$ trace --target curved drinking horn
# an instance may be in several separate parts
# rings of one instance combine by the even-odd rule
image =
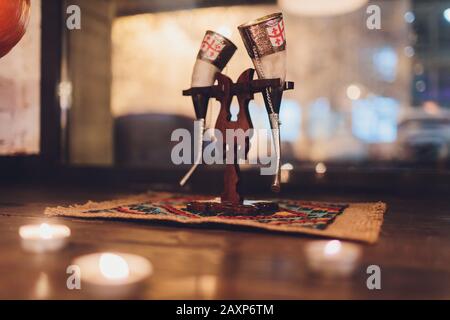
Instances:
[[[241,36],[249,55],[252,60],[259,78],[266,79],[280,78],[280,86],[266,89],[263,95],[270,122],[275,149],[276,157],[276,171],[273,182],[271,187],[274,192],[280,192],[280,162],[281,156],[280,127],[279,114],[284,83],[286,75],[286,41],[284,23],[282,13],[274,13],[243,24],[238,27]]]
[[[207,30],[202,42],[193,71],[191,85],[192,88],[197,87],[203,87],[212,86],[215,81],[215,76],[217,72],[221,72],[234,54],[237,48],[229,39],[216,32]],[[195,110],[196,118],[199,125],[195,127],[197,139],[196,144],[196,155],[194,164],[180,182],[181,187],[185,184],[202,160],[203,144],[203,136],[205,128],[205,121],[209,99],[210,97],[204,94],[193,94],[192,99]]]

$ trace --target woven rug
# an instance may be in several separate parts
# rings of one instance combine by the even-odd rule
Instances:
[[[239,226],[247,226],[267,230],[291,233],[315,235],[325,237],[359,241],[373,243],[377,241],[383,221],[383,216],[386,211],[386,204],[381,202],[371,203],[332,203],[291,200],[279,200],[279,211],[273,214],[263,214],[252,216],[225,215],[205,216],[196,212],[190,211],[186,208],[186,204],[191,201],[210,201],[215,200],[202,196],[191,196],[162,193],[149,193],[106,202],[89,202],[83,205],[77,205],[66,207],[46,208],[45,214],[51,216],[63,216],[83,218],[108,218],[130,220],[150,220],[169,221],[187,224],[203,224],[212,223]]]

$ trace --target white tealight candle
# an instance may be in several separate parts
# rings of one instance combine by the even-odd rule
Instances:
[[[153,272],[152,264],[148,260],[143,257],[131,254],[115,253],[96,253],[79,257],[72,263],[80,268],[82,285],[92,294],[99,297],[118,298],[122,298],[132,296],[136,293],[146,278],[150,276]]]
[[[56,251],[62,248],[67,244],[67,240],[71,233],[70,229],[66,226],[62,225],[54,225],[43,223],[39,225],[27,225],[20,227],[19,232],[23,249],[33,252],[41,253],[43,252]]]
[[[129,268],[128,264],[125,259],[118,255],[109,253],[101,254],[99,261],[99,266],[100,272],[104,277],[112,280],[116,280],[125,279],[129,277]]]
[[[305,251],[306,253],[308,266],[311,271],[328,276],[348,276],[354,271],[361,254],[361,248],[357,245],[349,243],[343,243],[338,240],[334,240],[330,241],[315,241],[307,244]]]

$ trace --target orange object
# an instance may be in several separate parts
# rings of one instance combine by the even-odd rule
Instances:
[[[30,0],[0,0],[0,58],[6,55],[21,39],[25,33],[28,23],[30,15]]]

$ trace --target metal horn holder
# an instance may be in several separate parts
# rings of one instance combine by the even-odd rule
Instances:
[[[255,71],[254,69],[248,69],[243,72],[235,83],[228,77],[220,73],[216,74],[217,85],[212,86],[191,88],[183,91],[183,96],[202,97],[207,101],[210,98],[214,98],[220,102],[221,108],[215,126],[222,133],[223,139],[223,151],[224,159],[227,152],[227,145],[234,145],[234,159],[233,164],[229,164],[225,163],[224,178],[224,184],[220,202],[190,202],[187,206],[188,210],[196,212],[203,215],[239,215],[272,214],[278,210],[278,204],[274,202],[261,202],[257,201],[245,202],[240,185],[241,185],[241,175],[237,150],[244,150],[245,158],[242,160],[247,160],[248,153],[250,146],[250,137],[246,137],[244,145],[239,145],[240,141],[234,137],[234,144],[227,140],[226,130],[231,129],[236,130],[241,129],[245,131],[253,128],[249,110],[249,102],[254,99],[254,93],[264,93],[268,90],[271,92],[278,92],[279,99],[274,99],[274,109],[279,110],[281,102],[281,95],[283,91],[294,89],[294,82],[285,82],[284,87],[280,89],[280,79],[253,79]],[[232,100],[235,95],[237,97],[239,105],[239,111],[236,121],[231,121],[231,113],[230,109]],[[205,113],[205,110],[195,110],[197,115],[200,113]],[[195,109],[199,108],[198,104],[194,103]]]

